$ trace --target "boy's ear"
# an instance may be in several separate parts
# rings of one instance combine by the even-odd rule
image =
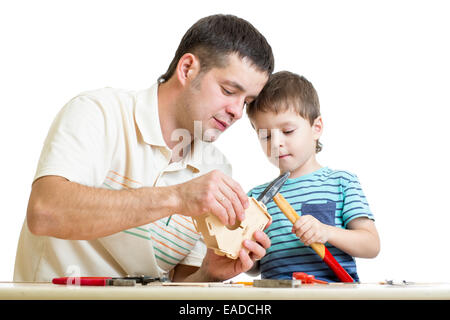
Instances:
[[[314,121],[313,125],[312,126],[313,136],[315,140],[317,140],[321,137],[323,130],[323,121],[321,116],[318,116]]]
[[[177,78],[181,85],[185,85],[190,82],[196,77],[200,70],[200,64],[198,58],[194,55],[190,53],[187,53],[182,56],[178,62],[177,66],[176,71]]]

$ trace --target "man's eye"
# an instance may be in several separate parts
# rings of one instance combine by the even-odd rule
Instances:
[[[264,136],[266,137],[260,137],[260,140],[268,140],[272,137],[268,136]]]
[[[224,93],[224,94],[228,95],[232,95],[234,93],[222,87],[222,89]]]

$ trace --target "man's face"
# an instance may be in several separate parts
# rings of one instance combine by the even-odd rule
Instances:
[[[235,54],[230,54],[228,58],[227,66],[223,68],[214,68],[204,73],[200,72],[197,76],[186,89],[183,96],[183,106],[180,113],[179,122],[193,134],[194,132],[194,121],[200,122],[202,127],[202,140],[209,141],[214,141],[223,132],[242,116],[245,105],[253,101],[262,89],[268,78],[267,74],[256,69],[249,60],[240,58]]]

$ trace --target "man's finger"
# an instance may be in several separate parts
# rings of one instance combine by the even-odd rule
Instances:
[[[253,235],[254,238],[256,242],[260,244],[263,248],[267,249],[269,248],[271,244],[271,240],[270,239],[264,232],[260,231],[255,231]]]
[[[236,220],[236,214],[234,210],[233,206],[229,199],[225,194],[221,193],[218,196],[217,201],[219,206],[223,207],[227,216],[228,223],[226,224],[233,225],[234,225]]]
[[[246,247],[249,251],[249,255],[251,253],[253,257],[257,260],[261,259],[266,253],[266,250],[260,245],[253,241],[249,240],[245,240],[244,243],[245,249]]]
[[[242,272],[245,272],[251,269],[253,265],[254,262],[253,261],[250,257],[248,252],[247,252],[244,248],[239,251],[239,257],[242,267]]]
[[[219,189],[226,198],[226,201],[232,206],[226,210],[229,211],[230,216],[237,217],[240,221],[244,220],[242,218],[244,214],[244,209],[237,195],[225,184],[219,186]]]
[[[210,206],[211,210],[211,213],[217,217],[224,225],[229,225],[230,221],[229,222],[229,217],[227,211],[223,205],[222,205],[216,198]]]
[[[240,201],[243,208],[246,209],[248,208],[249,204],[248,196],[247,195],[244,191],[240,185],[240,184],[235,181],[230,177],[224,174],[224,178],[223,179],[225,183],[229,186],[231,190],[233,190],[238,197]]]

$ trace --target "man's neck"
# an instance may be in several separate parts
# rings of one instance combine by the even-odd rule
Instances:
[[[162,83],[158,85],[158,109],[160,125],[163,137],[166,144],[172,151],[176,145],[180,143],[180,142],[176,140],[172,140],[172,135],[175,130],[180,128],[177,118],[177,100],[180,94],[180,88],[171,78],[167,81]]]

